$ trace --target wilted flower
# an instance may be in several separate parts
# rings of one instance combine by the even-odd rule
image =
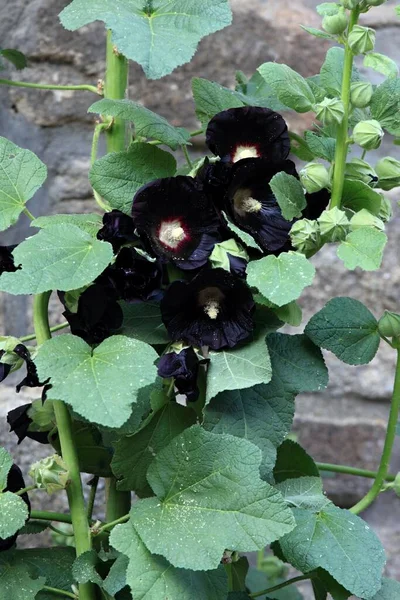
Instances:
[[[163,320],[166,326],[171,339],[175,341],[181,340],[199,347],[208,346],[213,350],[219,350],[226,347],[233,347],[251,334],[254,326],[252,315],[255,305],[250,289],[244,281],[235,277],[223,269],[204,269],[190,282],[177,281],[171,284],[165,294],[160,306]]]
[[[111,244],[115,253],[124,245],[130,242],[137,240],[137,237],[134,232],[134,225],[131,217],[118,210],[113,210],[110,212],[103,215],[103,226],[96,235],[98,239],[111,243]]]
[[[7,486],[3,492],[11,492],[15,493],[25,488],[25,482],[21,471],[19,467],[15,464],[13,464],[8,474],[7,481]],[[0,552],[6,551],[10,549],[14,544],[18,536],[18,531],[11,537],[4,539],[0,539]],[[24,501],[28,508],[28,514],[30,515],[31,506],[30,503],[29,498],[27,493],[23,493],[21,496],[22,500]]]
[[[31,467],[29,474],[36,485],[38,489],[44,489],[49,495],[66,488],[69,482],[69,474],[68,467],[60,456],[56,454],[52,456],[46,457],[35,463]]]
[[[5,272],[14,272],[18,269],[14,263],[14,258],[12,252],[16,247],[16,245],[11,246],[0,246],[0,275]]]
[[[32,403],[29,403],[12,410],[8,412],[7,421],[10,426],[10,432],[14,432],[18,439],[18,445],[27,437],[42,444],[48,444],[48,432],[36,431],[30,431],[29,428],[33,422],[29,415],[29,412],[32,407]]]
[[[163,378],[174,378],[174,384],[180,394],[186,395],[188,401],[196,401],[198,397],[199,393],[197,384],[197,380],[200,362],[198,356],[192,347],[182,349],[179,353],[174,352],[170,352],[161,356],[158,365],[158,375]]]
[[[370,150],[377,149],[380,145],[384,135],[384,132],[379,122],[375,120],[366,120],[358,123],[355,127],[353,131],[353,136],[354,142],[366,150]]]

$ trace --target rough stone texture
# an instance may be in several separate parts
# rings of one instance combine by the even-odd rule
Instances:
[[[242,69],[249,76],[265,61],[285,62],[305,76],[318,72],[328,45],[307,35],[298,25],[320,26],[320,19],[314,9],[319,0],[232,0],[234,19],[232,27],[203,40],[193,61],[160,81],[146,81],[139,66],[131,65],[129,95],[170,119],[175,124],[197,129],[190,87],[190,77],[201,76],[232,87],[236,69]],[[87,176],[91,141],[95,116],[87,114],[87,107],[99,97],[85,92],[59,92],[0,87],[0,134],[36,152],[49,168],[49,179],[30,205],[36,215],[52,212],[87,212],[95,208]],[[368,468],[376,468],[382,446],[394,369],[393,351],[384,345],[370,366],[348,367],[327,353],[326,358],[330,371],[329,389],[318,395],[308,395],[298,399],[295,430],[301,442],[317,460],[352,464]],[[57,16],[68,0],[15,0],[11,3],[0,3],[0,38],[2,47],[18,47],[29,56],[29,66],[21,75],[11,71],[1,76],[37,82],[41,81],[63,84],[96,83],[104,74],[104,29],[102,24],[90,25],[75,33],[64,31],[58,22]],[[332,247],[325,248],[314,260],[317,270],[316,282],[302,297],[305,321],[334,295],[349,295],[366,303],[378,317],[384,309],[399,310],[400,267],[398,263],[398,250],[400,242],[400,218],[398,211],[388,229],[390,242],[381,272],[375,273],[346,272]],[[392,495],[387,495],[383,512],[377,505],[367,515],[389,550],[388,572],[392,576],[399,576],[398,540],[399,504]],[[397,42],[400,22],[394,15],[395,0],[391,1],[361,17],[365,24],[377,28],[377,51],[387,53],[400,63],[400,48]],[[6,411],[24,401],[27,393],[16,396],[10,386],[3,386],[0,394],[0,443],[9,447],[24,469],[32,459],[47,453],[47,448],[26,442],[20,448],[6,432],[4,418]],[[29,328],[30,301],[16,296],[10,305],[0,298],[0,333],[23,335]],[[348,506],[363,494],[368,486],[367,480],[339,476],[326,479],[326,490],[341,506]],[[0,244],[18,242],[29,232],[29,222],[22,216],[18,226],[0,234]],[[288,120],[293,131],[299,131],[313,122],[310,115],[299,116],[290,114]],[[387,135],[375,158],[390,153],[400,155]],[[56,299],[51,307],[55,319],[59,317]],[[381,75],[368,71],[374,82],[382,81]],[[203,150],[201,137],[196,139],[195,151]],[[399,451],[394,458],[393,470],[399,469]],[[55,509],[62,509],[52,497],[49,501]],[[394,193],[392,197],[394,207],[400,194]],[[33,502],[43,503],[34,496]]]

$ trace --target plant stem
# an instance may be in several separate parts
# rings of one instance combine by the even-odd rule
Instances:
[[[64,323],[59,324],[50,328],[50,333],[56,332],[70,326],[68,322],[64,322]],[[37,334],[34,333],[18,338],[21,342],[30,341],[36,339],[36,335]]]
[[[89,521],[92,519],[93,512],[95,499],[98,485],[99,481],[99,476],[94,476],[91,485],[88,502],[87,509],[87,513]]]
[[[371,471],[363,469],[352,467],[345,465],[339,465],[327,463],[321,463],[317,462],[316,465],[320,471],[334,472],[367,478],[375,479],[377,475],[377,471]],[[389,474],[385,478],[386,481],[394,481],[396,476]]]
[[[14,87],[30,88],[47,90],[74,91],[89,91],[99,95],[101,95],[97,87],[95,86],[83,84],[81,85],[63,85],[35,83],[16,81],[8,80],[4,79],[0,79],[0,85],[6,85]]]
[[[51,593],[65,597],[72,598],[73,600],[77,600],[77,596],[74,593],[63,590],[60,589],[47,586],[45,586],[40,590],[46,592]]]
[[[340,208],[343,190],[345,169],[348,151],[348,133],[350,109],[350,102],[351,82],[354,56],[347,40],[345,46],[345,54],[341,97],[344,107],[344,116],[342,122],[338,128],[336,148],[334,164],[334,170],[332,190],[332,195],[329,209],[336,207]],[[360,8],[356,7],[351,13],[348,29],[348,34],[350,34],[353,28],[357,24],[360,13]]]
[[[56,534],[65,536],[66,537],[74,537],[74,534],[72,533],[67,533],[57,528],[50,524],[49,527],[49,529],[55,532]]]
[[[125,98],[128,81],[128,63],[125,57],[117,52],[112,42],[110,29],[107,33],[106,64],[106,74],[104,94],[104,98],[115,99],[123,99]],[[113,152],[124,151],[126,147],[126,124],[124,120],[120,118],[115,118],[112,125],[107,131],[107,152]]]
[[[29,210],[25,207],[23,210],[23,212],[31,221],[35,220],[35,218]]]
[[[106,480],[106,500],[107,504],[106,509],[106,522],[113,522],[121,518],[125,518],[130,511],[131,503],[131,496],[130,492],[122,492],[116,489],[116,479],[112,477]]]
[[[22,494],[26,493],[35,489],[38,489],[36,485],[37,484],[33,484],[33,485],[28,486],[16,492],[15,491],[15,495],[21,496]]]
[[[74,532],[77,556],[91,549],[91,537],[84,499],[77,451],[74,440],[71,417],[67,406],[61,401],[53,399],[53,405],[61,446],[62,456],[68,468],[70,481],[67,492]],[[34,328],[38,345],[42,344],[51,337],[48,319],[48,306],[51,292],[46,292],[35,296],[33,311]],[[80,600],[94,600],[95,589],[91,583],[79,585],[79,594]]]
[[[92,144],[91,151],[91,159],[90,163],[92,167],[97,158],[99,141],[100,137],[102,131],[107,129],[110,125],[106,123],[99,123],[95,125]],[[103,200],[99,193],[93,189],[93,194],[97,204],[106,212],[110,212],[110,207]]]
[[[107,531],[117,525],[123,523],[127,522],[129,520],[130,516],[131,515],[127,514],[126,515],[107,523],[103,525],[97,529],[95,534],[93,535],[98,535],[105,531]]]
[[[181,148],[185,157],[187,163],[190,169],[194,168],[193,167],[193,164],[190,158],[186,145],[182,145]]]
[[[387,477],[393,448],[394,443],[396,436],[396,431],[400,408],[400,348],[397,351],[397,360],[392,400],[387,428],[383,452],[381,458],[380,465],[374,482],[368,493],[354,506],[349,510],[355,514],[359,514],[371,505],[376,498],[380,493]]]
[[[304,575],[302,576],[298,576],[288,580],[282,583],[264,590],[255,593],[249,594],[249,598],[255,598],[266,595],[273,592],[277,591],[293,584],[302,581],[311,579],[310,575]]]
[[[67,523],[71,524],[72,522],[71,515],[69,514],[58,513],[45,511],[39,511],[31,510],[31,520],[40,520],[53,521]]]

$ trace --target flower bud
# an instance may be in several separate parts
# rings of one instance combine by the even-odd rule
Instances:
[[[392,217],[393,212],[392,209],[392,205],[391,200],[387,197],[383,195],[382,196],[382,201],[380,211],[378,217],[385,223],[389,221]]]
[[[346,29],[348,24],[348,19],[346,14],[344,10],[340,10],[337,14],[333,15],[325,15],[322,22],[322,26],[325,31],[329,33],[334,35],[343,33]]]
[[[377,149],[380,145],[384,135],[384,132],[379,122],[375,120],[366,120],[358,123],[355,127],[353,133],[353,138],[354,142],[366,150],[370,150]]]
[[[345,112],[344,106],[341,100],[336,98],[332,99],[328,98],[324,98],[323,102],[316,104],[315,109],[317,119],[324,123],[324,125],[336,125],[341,123],[343,119]]]
[[[49,495],[60,490],[65,489],[69,481],[69,472],[66,465],[63,460],[59,455],[56,454],[52,456],[47,457],[33,464],[29,473],[38,488],[46,490]]]
[[[369,106],[372,96],[373,92],[373,88],[370,82],[357,81],[351,84],[351,102],[354,107],[359,108],[364,108]]]
[[[384,314],[379,321],[378,327],[379,333],[383,336],[390,338],[395,338],[400,337],[400,315],[386,310]]]
[[[325,166],[319,163],[315,162],[313,163],[308,163],[300,172],[300,180],[302,184],[308,193],[314,193],[319,191],[330,186],[330,178],[329,173]]]
[[[360,54],[365,54],[373,50],[375,45],[376,35],[375,30],[371,28],[358,25],[355,25],[348,37],[348,42],[353,54],[359,55]]]
[[[342,4],[344,8],[351,10],[355,9],[359,4],[360,4],[361,0],[342,0]]]
[[[358,180],[372,187],[375,187],[378,181],[378,177],[374,169],[365,161],[358,158],[353,158],[350,162],[346,164],[345,177],[348,178]]]
[[[303,219],[295,222],[291,229],[290,235],[293,246],[298,250],[307,256],[308,254],[313,252],[321,247],[321,243],[318,224],[315,220]]]
[[[366,0],[368,5],[371,6],[379,6],[386,2],[388,0]]]
[[[386,191],[390,190],[400,185],[400,161],[397,160],[391,157],[385,157],[378,162],[376,166],[376,171],[379,178],[379,187]]]
[[[318,220],[321,236],[324,242],[332,242],[343,241],[348,233],[350,224],[345,212],[335,207],[333,209],[327,210],[322,213]]]
[[[366,209],[362,209],[352,217],[350,221],[351,230],[355,230],[362,227],[371,226],[375,227],[380,230],[384,230],[385,228],[383,221],[376,216],[371,213]]]

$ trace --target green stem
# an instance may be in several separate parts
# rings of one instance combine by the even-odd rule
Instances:
[[[94,534],[92,535],[98,535],[116,526],[116,525],[124,523],[128,521],[130,517],[130,514],[126,514],[126,515],[105,524],[98,528]]]
[[[389,417],[384,446],[379,468],[377,472],[375,480],[369,492],[354,506],[349,510],[355,514],[359,514],[371,505],[380,493],[387,478],[391,458],[394,442],[396,438],[396,431],[400,408],[400,348],[397,351],[397,360],[393,393]]]
[[[28,486],[16,492],[15,491],[15,495],[21,496],[23,494],[31,491],[38,488],[37,487],[36,484],[35,484]]]
[[[130,492],[122,492],[116,489],[116,479],[112,477],[106,480],[106,522],[113,522],[121,518],[125,518],[131,507],[131,496]]]
[[[187,163],[190,169],[194,168],[193,167],[193,164],[190,158],[186,145],[182,145],[181,148],[185,157]]]
[[[93,137],[91,151],[91,159],[90,163],[92,167],[97,158],[99,141],[102,131],[106,130],[110,125],[106,123],[99,123],[95,125]],[[100,194],[93,189],[93,194],[97,204],[106,212],[110,212],[110,208],[107,203],[105,203]]]
[[[49,529],[55,532],[56,534],[61,535],[67,537],[74,537],[74,534],[72,533],[67,533],[57,528],[50,524],[49,527]]]
[[[327,463],[321,463],[317,462],[316,465],[320,471],[334,472],[367,478],[375,479],[377,475],[377,472],[348,466],[344,465],[339,465]],[[385,478],[386,481],[394,481],[396,476],[389,474]]]
[[[298,582],[310,579],[310,575],[305,575],[301,576],[297,576],[282,583],[264,590],[255,593],[249,594],[249,598],[255,598],[266,595],[284,588]]]
[[[77,596],[74,593],[63,590],[60,589],[47,586],[45,586],[41,588],[41,590],[46,592],[58,595],[65,597],[72,598],[73,600],[77,600]],[[79,598],[81,597],[80,595]]]
[[[110,29],[107,33],[106,64],[106,74],[104,94],[104,98],[115,99],[124,99],[126,95],[126,91],[128,83],[128,64],[127,59],[116,50],[112,42]],[[111,126],[107,131],[107,152],[113,152],[124,151],[126,147],[126,122],[120,118],[115,118]]]
[[[68,468],[70,481],[67,492],[74,532],[77,556],[91,549],[91,538],[82,487],[77,450],[75,444],[70,413],[67,407],[62,401],[54,400],[53,405],[60,441],[62,456]],[[51,291],[34,296],[33,316],[35,332],[38,346],[51,338],[48,317],[48,307]],[[93,600],[95,591],[91,583],[79,585],[79,594],[80,600]]]
[[[57,325],[50,328],[50,333],[56,332],[65,328],[69,327],[69,323],[65,322]],[[18,338],[21,342],[30,341],[36,339],[36,335],[37,334],[34,333]]]
[[[89,91],[99,95],[101,95],[97,87],[90,85],[83,84],[81,85],[60,85],[46,84],[25,82],[8,80],[4,79],[0,79],[0,85],[6,85],[14,87],[30,88],[37,89],[49,90],[72,91]]]
[[[95,499],[98,485],[99,481],[99,476],[94,476],[94,477],[91,483],[90,491],[88,501],[87,509],[87,513],[89,521],[92,519],[93,512]]]
[[[200,129],[196,130],[192,132],[190,132],[190,136],[191,138],[195,137],[204,133],[204,130],[203,129]]]
[[[23,210],[23,212],[31,221],[35,220],[35,218],[29,210],[25,207]]]
[[[69,514],[58,513],[45,511],[39,511],[31,510],[31,520],[38,520],[53,521],[67,523],[71,524],[72,522],[71,515]]]
[[[344,116],[342,122],[338,128],[336,148],[334,163],[334,170],[332,190],[332,195],[330,205],[330,209],[335,207],[340,208],[342,197],[344,182],[345,169],[348,151],[348,135],[350,108],[350,101],[351,83],[354,55],[347,41],[346,43],[341,97],[344,107]],[[360,15],[360,8],[356,7],[351,13],[348,30],[349,35],[353,28],[357,23]]]

